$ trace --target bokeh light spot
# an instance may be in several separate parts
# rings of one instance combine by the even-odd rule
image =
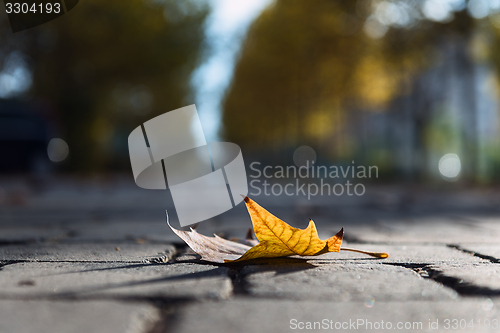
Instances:
[[[50,141],[47,148],[47,153],[50,160],[54,162],[60,162],[66,159],[69,153],[69,147],[68,145],[63,139],[59,138],[54,138],[50,140]]]
[[[452,181],[457,180],[461,170],[461,163],[460,159],[458,155],[453,153],[449,153],[442,156],[439,161],[438,168],[439,166],[439,171],[442,177],[447,180]]]
[[[301,146],[296,149],[293,155],[293,159],[294,163],[297,167],[306,166],[312,166],[312,165],[316,160],[316,153],[314,149],[308,146]]]
[[[375,303],[375,299],[374,298],[370,296],[371,297],[367,297],[364,302],[365,307],[370,308],[372,308],[373,307]]]

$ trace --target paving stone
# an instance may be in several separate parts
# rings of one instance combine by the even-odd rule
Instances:
[[[89,263],[76,262],[72,263],[30,262],[8,264],[0,270],[0,298],[25,298],[29,299],[47,297],[94,297],[99,296],[114,297],[141,297],[192,298],[226,298],[230,296],[232,291],[231,281],[228,277],[228,268],[188,263],[168,264]]]
[[[122,303],[111,301],[95,301],[73,302],[49,301],[34,301],[0,300],[0,333],[26,333],[30,332],[45,333],[61,332],[68,333],[87,333],[116,332],[141,333],[149,331],[154,324],[159,318],[158,310],[149,304],[141,303]]]
[[[131,220],[114,218],[106,221],[98,220],[88,217],[82,221],[60,222],[56,224],[52,218],[51,222],[41,221],[34,223],[22,222],[0,224],[0,242],[9,243],[27,241],[51,241],[55,240],[78,241],[120,241],[138,239],[157,242],[178,242],[179,238],[170,230],[165,222],[164,213],[152,216],[146,217]],[[69,220],[72,218],[65,218]]]
[[[479,264],[446,264],[432,265],[431,268],[436,269],[446,276],[455,278],[464,285],[471,285],[479,289],[473,290],[473,292],[478,293],[490,294],[494,296],[500,296],[500,265],[489,263],[483,263]],[[484,288],[482,290],[478,288]]]
[[[500,238],[500,230],[496,230],[483,228],[473,225],[470,221],[455,217],[443,217],[416,218],[395,220],[380,220],[374,223],[345,225],[345,234],[347,239],[352,238],[363,242],[374,243],[372,242],[397,243],[434,243],[453,244],[461,242],[465,240],[469,242],[485,242],[496,243]]]
[[[496,244],[473,243],[458,243],[458,245],[461,249],[479,254],[480,255],[492,257],[491,259],[494,260],[500,261],[500,245]]]
[[[479,228],[483,228],[487,230],[493,230],[499,233],[500,229],[500,218],[497,213],[497,216],[490,216],[484,217],[486,216],[469,215],[465,215],[463,219],[467,219],[471,222],[470,223]]]
[[[138,263],[153,257],[165,255],[171,255],[175,252],[175,248],[171,245],[161,244],[139,244],[131,242],[110,242],[108,243],[75,243],[71,244],[63,243],[45,243],[41,244],[9,245],[0,247],[0,261],[14,261],[18,260],[39,261],[73,261],[77,262],[84,261],[94,262],[98,261],[121,262],[134,262]]]
[[[146,219],[130,221],[106,221],[105,223],[96,221],[71,227],[71,239],[68,241],[108,241],[133,240],[137,239],[146,241],[163,242],[181,242],[180,238],[173,233],[167,225],[165,218],[163,213],[161,218],[156,217],[149,220]]]
[[[295,201],[284,201],[282,206],[267,206],[264,202],[259,202],[272,213],[293,226],[299,228],[306,228],[310,217],[314,219],[321,238],[328,238],[335,234],[344,226],[346,239],[370,243],[387,243],[406,244],[410,243],[431,244],[451,244],[461,242],[466,238],[468,242],[482,242],[497,243],[500,238],[500,223],[498,228],[487,227],[475,222],[476,217],[472,216],[433,214],[426,214],[422,216],[406,211],[388,212],[378,209],[367,209],[355,205],[333,209],[327,206],[317,205],[308,208],[303,205],[296,206]],[[234,211],[229,212],[217,217],[212,230],[227,232],[231,236],[242,236],[251,224],[246,211],[237,206]],[[208,227],[209,223],[204,222],[199,227]],[[234,214],[237,209],[239,214]]]
[[[302,197],[261,197],[256,200],[274,214],[296,227],[306,227],[309,216],[316,221],[321,238],[328,238],[345,226],[345,246],[370,251],[389,252],[390,258],[382,260],[351,252],[332,253],[317,257],[303,259],[291,258],[268,262],[226,267],[200,263],[197,256],[187,253],[177,257],[174,263],[160,264],[162,255],[173,252],[170,244],[182,243],[165,225],[164,209],[173,209],[167,199],[169,193],[139,189],[129,175],[123,179],[68,180],[49,184],[39,192],[29,186],[17,189],[15,180],[0,196],[0,263],[0,289],[0,332],[148,332],[153,328],[148,324],[158,319],[158,310],[138,300],[162,298],[167,302],[174,300],[193,300],[187,303],[176,303],[176,311],[164,329],[173,332],[223,332],[290,331],[290,319],[304,322],[331,319],[335,322],[361,319],[373,322],[421,321],[424,327],[412,331],[427,331],[429,321],[439,320],[439,332],[458,331],[445,328],[445,319],[474,320],[474,327],[467,326],[463,332],[497,332],[499,328],[486,328],[483,319],[499,320],[499,265],[445,245],[456,244],[465,250],[500,259],[500,223],[497,194],[483,191],[454,193],[421,191],[413,193],[412,189],[369,186],[364,197],[317,197],[312,200]],[[221,232],[230,237],[243,237],[251,223],[243,204],[200,225],[198,231],[206,235]],[[440,272],[444,278],[476,288],[476,295],[487,295],[492,299],[460,296],[452,289],[415,273],[422,265]],[[361,326],[357,331],[373,331]],[[14,245],[24,241],[37,243]],[[144,260],[158,258],[145,265]]]
[[[363,301],[371,299],[380,300],[450,300],[456,298],[457,294],[452,290],[430,280],[424,279],[413,271],[406,268],[378,263],[356,263],[352,261],[311,260],[289,259],[283,259],[281,264],[253,265],[244,267],[241,272],[246,279],[248,292],[252,295],[258,297],[300,299],[348,301],[353,300]]]
[[[73,207],[64,206],[51,208],[47,207],[33,207],[29,206],[11,207],[2,207],[2,212],[0,213],[0,217],[2,221],[2,226],[50,226],[62,226],[65,224],[70,224],[79,223],[91,220],[95,217],[97,217],[97,213],[91,209],[87,209],[83,207]]]
[[[176,316],[177,321],[169,326],[170,330],[177,333],[205,332],[206,331],[222,333],[237,332],[241,333],[272,332],[321,331],[386,332],[390,331],[399,332],[498,332],[500,316],[498,308],[499,304],[493,302],[489,299],[470,299],[458,301],[416,301],[394,302],[371,301],[365,302],[341,302],[334,300],[327,302],[314,300],[302,301],[244,298],[239,298],[224,302],[201,302],[188,305]],[[306,328],[307,322],[322,322],[324,319],[329,326],[314,330]],[[410,325],[408,330],[397,328],[398,323]],[[436,330],[429,330],[429,322],[438,325]],[[454,324],[453,319],[457,319],[457,329],[452,329]],[[345,328],[335,328],[336,322]],[[352,326],[352,322],[360,324]],[[389,323],[393,329],[388,329]],[[460,325],[465,328],[460,330]]]
[[[64,178],[59,176],[46,181],[42,186],[32,186],[26,183],[24,179],[7,179],[3,177],[0,180],[0,205],[14,210],[18,207],[23,207],[46,210],[52,208],[63,210],[70,208],[82,208],[127,207],[132,206],[139,207],[165,207],[168,197],[168,191],[149,191],[138,187],[134,182],[133,178],[129,175],[114,180],[100,179],[90,180],[87,176],[86,180],[73,177]],[[14,195],[22,198],[18,200],[5,200]]]
[[[480,263],[485,262],[483,259],[476,257],[471,254],[443,245],[416,245],[411,243],[407,245],[375,244],[359,244],[343,242],[342,247],[375,252],[385,252],[389,254],[389,258],[383,259],[375,259],[367,255],[353,252],[342,251],[339,253],[329,253],[313,258],[329,260],[335,260],[339,259],[346,260],[356,260],[356,262],[368,262],[374,260],[378,262],[387,264],[391,263],[400,264],[414,264],[427,263],[427,264],[444,262],[451,263]]]
[[[27,226],[22,224],[20,225],[0,225],[0,243],[4,243],[29,242],[39,241],[46,240],[57,240],[67,238],[69,230],[63,227],[50,225],[45,225]]]

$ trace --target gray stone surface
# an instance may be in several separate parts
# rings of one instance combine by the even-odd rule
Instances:
[[[404,216],[396,220],[378,220],[373,223],[344,225],[345,229],[346,237],[350,237],[360,241],[367,242],[400,243],[408,244],[412,243],[427,244],[434,243],[449,244],[453,244],[466,241],[469,242],[484,242],[495,243],[500,237],[500,229],[477,228],[470,220],[452,216],[413,218]]]
[[[36,262],[22,262],[4,266],[0,271],[0,298],[12,298],[37,299],[47,297],[68,297],[73,298],[98,297],[163,297],[169,299],[175,299],[228,298],[232,292],[231,280],[227,276],[227,268],[189,263],[165,264],[102,263]]]
[[[500,261],[500,245],[497,243],[493,244],[475,243],[458,243],[459,248],[464,249],[464,250],[476,253],[484,257],[484,256],[493,257],[489,259],[494,260]]]
[[[348,261],[310,260],[306,262],[288,263],[284,261],[282,265],[253,265],[243,268],[242,273],[246,278],[248,291],[254,297],[320,300],[335,300],[341,302],[354,300],[361,301],[372,299],[383,301],[438,300],[452,300],[458,296],[455,292],[432,281],[422,278],[410,269],[378,263],[371,263]]]
[[[500,265],[496,264],[480,263],[482,264],[462,264],[457,263],[453,264],[446,264],[432,265],[431,268],[440,271],[446,276],[453,277],[457,279],[459,283],[470,285],[477,287],[477,293],[490,294],[494,296],[500,296]],[[481,290],[481,288],[487,288],[485,289]]]
[[[52,333],[56,332],[73,333],[140,333],[149,331],[154,324],[159,318],[159,311],[154,307],[145,303],[129,303],[110,301],[85,301],[81,302],[55,301],[44,301],[0,300],[0,333]]]
[[[471,216],[466,216],[476,228],[480,228],[488,230],[493,230],[497,232],[500,231],[500,217],[498,216],[479,216],[469,215]]]
[[[385,252],[389,254],[389,258],[378,260],[382,263],[414,264],[419,263],[438,263],[442,262],[453,263],[482,263],[484,260],[462,251],[442,245],[418,245],[411,243],[407,245],[398,245],[388,244],[384,245],[378,244],[355,244],[347,242],[343,242],[342,247],[375,252]],[[359,261],[368,260],[372,258],[366,255],[353,252],[342,251],[339,253],[328,253],[316,258],[333,259],[355,259]]]
[[[225,302],[208,302],[192,304],[182,309],[175,326],[170,328],[179,333],[203,332],[208,331],[222,333],[238,332],[243,333],[268,332],[301,332],[320,331],[329,332],[333,331],[360,332],[470,332],[498,332],[498,326],[494,328],[492,324],[493,320],[500,320],[499,306],[488,299],[480,299],[453,301],[355,302],[342,302],[335,300],[328,302],[312,300],[299,302],[290,300],[281,300],[246,298],[240,298]],[[305,326],[307,322],[322,322],[325,318],[328,322],[333,321],[334,329],[309,330],[291,329],[301,322]],[[350,325],[350,321],[357,323],[358,319],[364,321],[359,326],[347,326],[347,329],[335,330],[335,323],[346,323]],[[400,322],[404,325],[410,325],[410,330],[396,329]],[[437,320],[438,329],[429,331],[429,322],[436,323]],[[457,325],[475,325],[453,329],[454,319],[458,320]],[[375,329],[383,320],[386,328]],[[422,323],[421,329],[412,323]],[[392,329],[387,329],[389,321],[392,325]],[[446,319],[450,320],[448,330]],[[371,330],[368,321],[373,325]],[[486,327],[489,320],[490,328]]]
[[[129,221],[108,221],[104,223],[97,221],[91,223],[75,225],[71,229],[71,241],[105,241],[142,240],[152,242],[178,242],[181,240],[166,226],[165,214],[163,213],[159,216],[152,217],[148,219],[140,219]]]
[[[139,263],[153,257],[158,257],[163,255],[170,256],[175,252],[175,248],[171,245],[161,244],[139,244],[131,242],[109,242],[105,243],[52,243],[17,245],[9,245],[0,247],[0,261],[14,261],[18,260],[33,261],[50,261],[54,262],[61,261],[74,261],[78,262],[82,261],[95,262],[131,262]]]
[[[157,210],[151,210],[156,213],[151,215],[151,211],[131,210],[124,206],[123,210],[117,209],[110,211],[89,211],[78,209],[64,213],[31,212],[26,215],[0,213],[0,241],[10,242],[15,241],[49,241],[58,240],[81,241],[121,241],[133,239],[140,239],[159,242],[175,241],[179,239],[166,227],[164,208]]]
[[[10,243],[23,242],[33,242],[45,240],[56,240],[63,239],[68,237],[69,230],[65,228],[59,226],[49,225],[35,225],[31,226],[21,225],[10,225],[0,224],[0,242]]]
[[[316,197],[312,200],[302,197],[258,197],[257,202],[293,226],[303,228],[311,217],[315,220],[321,238],[328,238],[344,226],[345,238],[343,246],[369,251],[389,252],[389,259],[374,259],[363,254],[349,252],[331,253],[316,257],[267,260],[240,265],[220,266],[200,262],[165,225],[164,210],[173,208],[167,192],[142,190],[128,176],[122,177],[49,179],[45,184],[31,184],[23,179],[1,179],[0,190],[0,333],[49,332],[138,332],[142,333],[175,332],[290,332],[290,319],[311,322],[327,319],[339,322],[361,319],[373,322],[422,322],[423,328],[408,331],[428,331],[429,320],[439,322],[439,329],[432,332],[497,332],[492,320],[499,320],[500,293],[498,259],[500,255],[500,191],[470,190],[461,191],[427,190],[402,187],[370,187],[364,197]],[[246,208],[240,204],[234,209],[200,224],[197,230],[206,235],[216,233],[231,237],[243,237],[251,224]],[[466,329],[445,329],[446,319],[466,320]],[[381,331],[360,326],[356,331]]]

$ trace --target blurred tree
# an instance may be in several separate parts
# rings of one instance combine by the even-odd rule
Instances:
[[[400,91],[400,86],[422,58],[423,49],[406,40],[408,48],[404,51],[387,49],[396,45],[382,43],[367,36],[363,31],[363,24],[369,14],[358,3],[370,4],[366,1],[321,1],[305,2],[298,0],[282,1],[278,0],[257,19],[250,30],[234,74],[234,79],[224,102],[224,136],[241,144],[271,144],[280,146],[300,143],[309,143],[317,146],[326,140],[335,141],[335,147],[330,156],[345,156],[344,147],[348,146],[343,131],[348,109],[365,108],[379,109],[385,106]],[[233,126],[246,121],[249,126]]]
[[[2,58],[15,51],[22,52],[29,60],[33,81],[29,96],[48,105],[57,111],[63,126],[63,136],[70,148],[70,159],[68,165],[69,170],[88,171],[128,167],[127,138],[130,131],[144,121],[167,111],[181,107],[190,102],[190,76],[200,57],[203,44],[203,26],[208,10],[205,2],[195,1],[152,0],[108,1],[86,0],[64,16],[41,26],[14,34],[8,31],[5,20],[1,23],[0,69]]]
[[[366,163],[380,161],[368,152],[400,149],[401,141],[391,133],[408,123],[410,148],[412,175],[417,178],[424,178],[431,161],[430,151],[435,148],[426,134],[433,125],[434,113],[447,111],[443,106],[451,90],[457,93],[461,125],[460,147],[464,174],[472,180],[476,179],[477,169],[478,133],[476,57],[473,44],[477,34],[492,29],[491,25],[473,18],[469,1],[454,1],[453,5],[437,1],[387,0],[328,1],[277,0],[254,22],[244,43],[231,85],[228,90],[223,105],[223,134],[227,139],[248,147],[262,146],[283,148],[307,144],[319,149],[321,156],[334,160],[346,160],[363,155],[372,159]],[[367,119],[367,113],[387,112],[386,121],[397,120],[383,125],[385,137],[376,140],[367,134],[376,123],[369,124],[360,120]],[[459,80],[458,90],[454,90],[455,79]],[[387,154],[381,154],[382,158],[387,166]],[[361,123],[365,124],[362,129],[354,127]],[[406,117],[391,116],[399,112]],[[455,141],[448,147],[458,147]]]

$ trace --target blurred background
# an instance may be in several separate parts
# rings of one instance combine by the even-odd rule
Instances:
[[[0,288],[0,302],[23,302],[20,323],[45,318],[55,325],[63,318],[82,324],[84,311],[71,307],[75,300],[150,303],[161,310],[161,319],[149,332],[176,331],[178,323],[196,318],[205,332],[211,323],[228,323],[232,311],[205,320],[227,298],[238,300],[228,304],[244,322],[230,322],[229,332],[265,324],[261,318],[256,324],[248,314],[254,305],[271,317],[278,308],[288,315],[323,300],[368,300],[362,305],[341,303],[342,313],[375,316],[378,307],[388,314],[394,306],[409,319],[423,313],[423,325],[446,314],[498,315],[500,215],[500,0],[81,0],[73,9],[55,20],[14,34],[0,3],[0,269],[10,284]],[[252,187],[248,196],[293,227],[305,228],[313,218],[321,239],[327,239],[345,227],[344,243],[349,247],[389,252],[393,261],[379,267],[372,261],[331,261],[334,271],[327,270],[328,257],[321,259],[319,270],[304,271],[314,265],[295,261],[236,269],[197,267],[185,245],[165,224],[165,209],[174,227],[180,227],[170,191],[142,189],[135,184],[128,152],[128,135],[137,127],[156,116],[195,103],[207,141],[229,141],[240,145],[249,181],[263,181],[280,186],[292,184],[291,195],[257,195]],[[251,164],[258,161],[260,171],[266,166],[299,166],[315,160],[317,166],[377,166],[378,177],[357,179],[350,176],[324,180],[329,185],[362,184],[362,195],[309,195],[296,192],[300,185],[317,185],[324,179],[256,179]],[[198,225],[199,234],[244,238],[252,224],[245,205],[241,204]],[[115,318],[133,318],[133,329],[150,314],[131,315],[113,304],[109,314],[95,307],[109,328]],[[166,262],[174,250],[178,265],[141,268],[141,261],[158,266]],[[306,304],[287,289],[311,293]],[[65,301],[52,318],[50,303]],[[7,315],[18,309],[6,303]],[[192,301],[203,296],[203,308]],[[44,310],[32,314],[29,305]],[[317,303],[332,312],[329,303]],[[327,298],[341,290],[341,297]],[[434,311],[441,303],[444,312]]]
[[[259,0],[249,1],[213,0],[107,0],[85,0],[69,13],[49,23],[15,34],[11,32],[7,15],[0,14],[0,174],[5,175],[88,175],[123,174],[132,177],[127,145],[128,134],[142,122],[168,111],[196,102],[207,140],[229,140],[241,145],[247,164],[256,161],[273,165],[293,165],[293,152],[305,144],[315,150],[318,165],[358,164],[379,166],[379,182],[411,182],[421,184],[443,184],[450,180],[462,185],[495,185],[500,179],[500,125],[499,121],[500,37],[500,0],[367,0],[347,1]]]

